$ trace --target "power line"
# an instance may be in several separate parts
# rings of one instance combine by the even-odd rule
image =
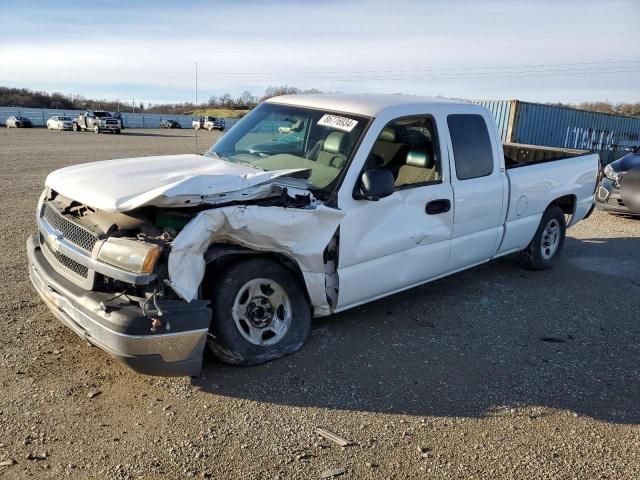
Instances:
[[[464,76],[501,75],[528,73],[551,73],[558,70],[571,72],[600,73],[589,68],[594,67],[601,69],[607,66],[611,66],[620,71],[627,69],[631,70],[637,68],[640,60],[622,60],[563,63],[507,65],[475,66],[436,66],[428,68],[398,69],[341,70],[335,71],[266,72],[235,72],[199,73],[199,76],[222,78],[241,77],[248,80],[287,76],[299,78],[305,76],[316,78],[325,78],[337,76],[341,77],[364,77],[368,78],[373,75],[405,76],[409,74],[426,74]],[[76,77],[78,72],[56,72],[57,77],[71,76]],[[129,73],[134,74],[157,73],[150,70],[136,70]],[[32,67],[31,69],[18,69],[22,73],[26,72],[39,73],[37,69]]]
[[[532,41],[568,38],[586,38],[627,35],[637,35],[637,31],[609,31],[607,32],[597,32],[593,33],[585,32],[551,35],[518,35],[510,37],[504,37],[487,40],[480,40],[470,39],[466,41],[446,42],[436,42],[425,40],[420,42],[400,43],[397,44],[389,43],[374,45],[370,44],[359,46],[351,45],[347,48],[341,47],[324,46],[318,43],[310,42],[310,50],[328,52],[334,51],[343,52],[347,50],[351,52],[355,51],[393,49],[422,48],[420,49],[448,46],[469,46],[493,44],[511,44],[526,41]],[[221,47],[225,53],[245,53],[272,52],[274,47],[244,49],[237,49]]]
[[[627,63],[636,64],[640,64],[640,60],[618,60],[614,61],[590,62],[568,63],[542,64],[528,64],[493,66],[439,66],[428,68],[398,69],[382,69],[359,70],[325,71],[321,72],[315,71],[306,71],[296,72],[295,75],[307,75],[311,76],[333,74],[356,74],[389,73],[424,72],[435,72],[441,70],[462,70],[467,71],[490,70],[513,70],[521,68],[573,67],[580,68],[588,68],[589,66],[612,65],[617,65]],[[216,73],[205,73],[200,75],[211,77],[228,76],[253,76],[282,75],[283,72],[263,72],[238,72]],[[622,65],[623,68],[635,67],[635,65],[626,66]]]

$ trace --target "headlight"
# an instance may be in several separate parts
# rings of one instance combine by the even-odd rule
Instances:
[[[608,178],[615,181],[616,179],[617,181],[617,174],[613,169],[609,163],[604,169],[604,175]]]
[[[98,255],[98,259],[105,263],[118,267],[131,272],[148,274],[152,273],[161,251],[160,246],[154,244],[138,241],[119,238],[109,238],[104,242],[99,251]]]
[[[39,198],[37,206],[37,211],[40,212],[41,207],[45,200],[49,195],[50,191],[50,187],[45,187]]]
[[[613,181],[616,186],[620,186],[620,181],[625,172],[616,172],[610,164],[605,167],[604,171],[604,175],[608,178]]]

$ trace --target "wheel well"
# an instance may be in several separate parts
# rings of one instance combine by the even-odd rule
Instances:
[[[216,281],[219,274],[231,266],[248,258],[265,258],[273,260],[283,265],[291,271],[292,271],[301,284],[308,297],[307,287],[301,270],[296,261],[283,254],[272,252],[263,252],[240,247],[230,246],[212,246],[205,254],[206,266],[205,275],[202,283]]]
[[[556,199],[551,202],[548,208],[552,206],[556,206],[560,208],[566,215],[574,215],[575,211],[577,200],[575,195],[570,194],[560,197]]]

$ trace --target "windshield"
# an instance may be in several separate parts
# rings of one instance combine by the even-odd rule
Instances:
[[[94,116],[99,118],[110,117],[112,116],[107,112],[94,112]]]
[[[57,117],[59,121],[70,121],[71,119],[70,117],[62,116],[58,117]]]
[[[229,162],[247,164],[261,170],[270,171],[284,169],[309,169],[311,189],[329,191],[337,181],[348,162],[368,122],[368,118],[347,113],[337,114],[321,110],[283,105],[264,103],[254,109],[241,120],[207,152],[207,156],[217,156]]]

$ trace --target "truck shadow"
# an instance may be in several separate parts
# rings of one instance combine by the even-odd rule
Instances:
[[[429,416],[486,416],[497,407],[542,406],[566,410],[605,421],[634,424],[640,422],[640,371],[637,367],[640,347],[640,242],[633,238],[567,240],[565,254],[552,271],[536,272],[521,270],[515,258],[506,258],[316,322],[307,345],[294,355],[254,367],[231,367],[208,358],[201,377],[192,381],[196,387],[213,394],[286,405]]]

